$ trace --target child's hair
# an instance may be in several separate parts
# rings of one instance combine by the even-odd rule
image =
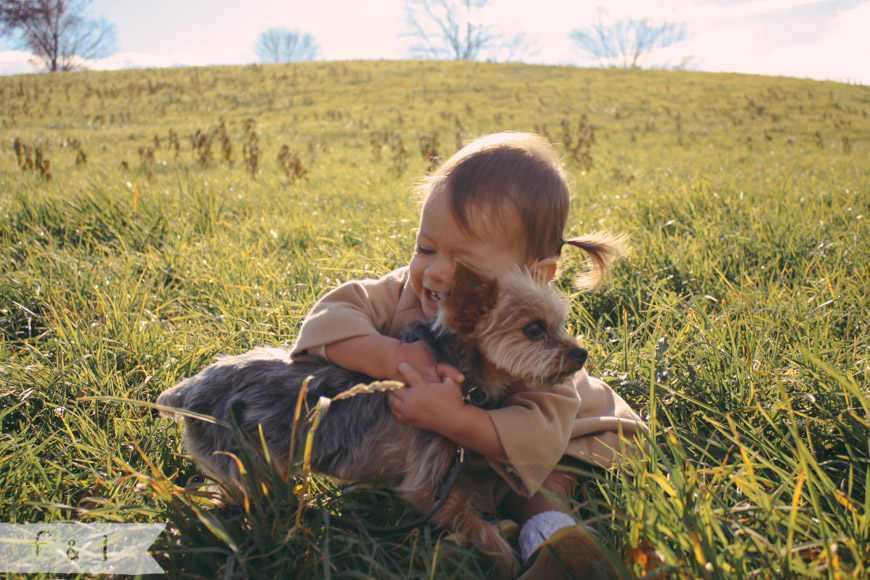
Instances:
[[[504,223],[515,212],[521,222],[522,230],[526,235],[525,246],[526,258],[529,263],[546,258],[559,258],[563,244],[573,245],[587,251],[596,266],[581,282],[583,286],[595,286],[613,260],[624,253],[624,240],[602,233],[566,240],[562,238],[567,220],[570,201],[568,178],[552,145],[540,136],[526,133],[507,132],[489,135],[472,141],[451,157],[423,182],[420,189],[424,201],[434,192],[446,193],[451,212],[463,230],[473,235],[470,212],[483,207]]]

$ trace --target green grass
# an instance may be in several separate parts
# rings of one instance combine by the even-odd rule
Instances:
[[[615,473],[590,473],[575,501],[576,514],[596,525],[625,578],[845,578],[870,576],[870,404],[867,391],[870,374],[870,88],[781,78],[677,72],[601,70],[467,63],[363,62],[0,77],[0,522],[61,521],[168,522],[154,553],[172,578],[477,578],[485,567],[472,550],[454,544],[428,526],[399,537],[378,538],[339,526],[324,514],[299,517],[305,473],[286,483],[272,477],[273,491],[262,501],[220,506],[195,480],[196,468],[182,456],[179,427],[130,400],[147,402],[223,353],[239,353],[259,344],[292,344],[304,315],[322,293],[348,279],[378,276],[409,261],[418,211],[410,188],[430,164],[420,156],[419,138],[437,134],[439,153],[450,156],[460,141],[502,129],[537,131],[564,143],[563,120],[572,142],[562,150],[575,185],[570,234],[606,228],[631,234],[633,252],[599,292],[578,295],[570,286],[583,261],[569,251],[559,283],[574,298],[570,326],[589,343],[591,373],[604,377],[650,422],[651,453]],[[387,524],[410,516],[402,503],[379,491],[341,488],[315,477],[303,501],[333,513]],[[594,130],[589,167],[569,155],[583,115]],[[47,171],[20,167],[12,146],[16,139],[51,161]],[[284,173],[276,156],[284,143],[299,157],[305,176]],[[197,130],[211,134],[211,161],[191,144]],[[242,148],[246,141],[260,148],[254,176]],[[170,130],[178,136],[178,155],[170,145]],[[220,143],[232,144],[229,162]]]

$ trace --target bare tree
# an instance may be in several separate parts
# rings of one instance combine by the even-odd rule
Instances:
[[[496,60],[513,61],[525,61],[531,59],[540,52],[541,46],[539,40],[536,36],[530,36],[523,32],[518,32],[512,35],[502,36],[503,40],[500,44],[496,56]]]
[[[655,51],[674,45],[686,39],[687,33],[684,23],[654,22],[645,18],[640,20],[630,19],[617,21],[608,24],[603,22],[572,31],[570,37],[582,51],[597,59],[601,65],[625,68],[639,68],[643,66],[648,56]],[[686,57],[676,68],[684,67],[692,57]]]
[[[491,0],[407,0],[405,21],[407,28],[406,36],[414,38],[416,42],[410,48],[410,53],[415,58],[425,58],[455,60],[477,60],[489,51],[494,54],[507,53],[510,60],[530,51],[530,44],[526,36],[521,33],[512,36],[496,32],[494,24],[485,22],[486,18],[484,9]]]
[[[319,45],[310,34],[305,34],[282,28],[272,28],[261,33],[255,46],[255,52],[261,61],[270,63],[291,62],[313,60],[319,56]]]
[[[45,62],[45,68],[52,72],[71,70],[82,67],[85,61],[111,55],[116,51],[117,44],[115,28],[103,18],[95,19],[87,16],[87,7],[91,0],[0,0],[0,26],[5,34],[17,34],[22,45]]]

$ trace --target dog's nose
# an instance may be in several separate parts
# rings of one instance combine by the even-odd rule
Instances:
[[[587,358],[588,353],[586,349],[580,347],[576,347],[569,352],[569,355],[578,362],[579,366],[582,367],[585,362]]]

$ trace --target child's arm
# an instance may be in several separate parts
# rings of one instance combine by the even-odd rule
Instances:
[[[397,418],[416,427],[433,431],[485,456],[497,473],[520,495],[530,496],[537,490],[566,452],[569,439],[580,434],[576,423],[582,397],[572,382],[568,381],[544,391],[519,391],[509,396],[499,408],[488,411],[463,403],[460,386],[447,379],[434,383],[428,383],[412,371],[401,367],[410,387],[389,393],[390,407]],[[602,416],[589,427],[600,431],[619,430],[609,419],[607,410],[590,400],[589,414]],[[581,443],[590,442],[597,455],[603,446],[594,442],[601,433],[591,433]],[[585,371],[575,375],[575,383],[582,385],[588,382]],[[578,456],[588,462],[589,456]],[[584,389],[580,389],[583,395],[590,394]]]
[[[611,466],[620,452],[637,447],[634,439],[646,427],[638,415],[603,381],[589,377],[585,371],[577,372],[572,380],[543,391],[534,390],[520,391],[508,396],[499,408],[488,411],[463,403],[460,386],[448,378],[435,383],[427,383],[419,374],[402,366],[402,370],[409,387],[388,393],[390,406],[397,418],[416,427],[433,431],[485,456],[498,474],[520,495],[530,496],[538,489],[564,455],[603,467]]]
[[[581,370],[569,381],[543,391],[533,390],[519,391],[507,397],[500,407],[489,412],[491,418],[510,459],[510,465],[502,471],[498,464],[490,464],[518,493],[528,495],[536,490],[564,455],[584,462],[606,468],[612,467],[620,455],[638,447],[635,439],[645,428],[644,423],[625,401],[603,381],[589,376],[585,370]]]
[[[379,334],[373,334],[350,338],[326,345],[325,350],[326,356],[333,364],[349,370],[363,373],[377,379],[387,379],[404,381],[404,375],[398,370],[401,363],[409,364],[428,381],[433,382],[440,381],[440,377],[436,369],[436,363],[426,346],[419,342],[404,343],[397,339]],[[461,381],[461,373],[450,366],[452,378]]]
[[[403,380],[397,369],[399,362],[407,362],[431,382],[441,380],[435,369],[435,361],[425,346],[420,343],[403,343],[395,337],[401,328],[423,316],[418,300],[409,286],[407,266],[376,280],[363,280],[347,282],[322,297],[305,318],[291,354],[295,360],[310,356],[325,357],[338,366],[380,379]],[[454,376],[461,376],[454,368]]]

